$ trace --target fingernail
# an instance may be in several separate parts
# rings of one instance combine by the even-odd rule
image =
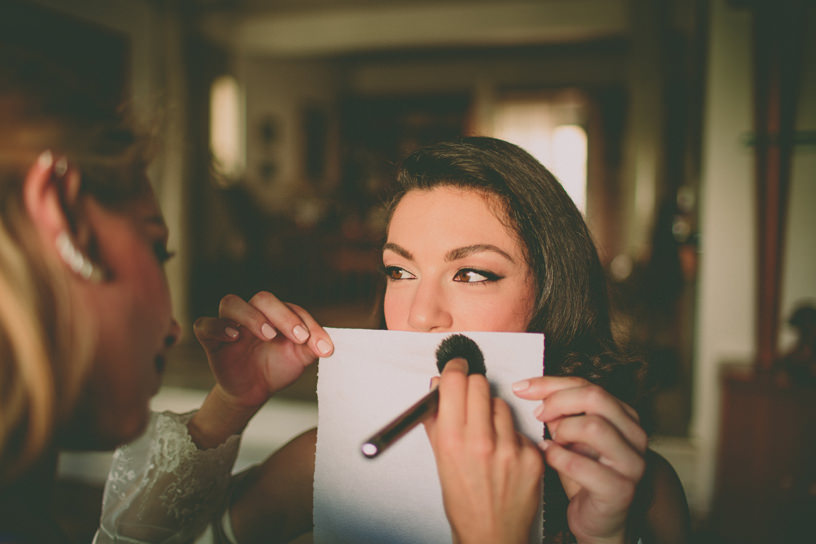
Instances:
[[[57,160],[54,166],[54,172],[56,176],[60,177],[64,176],[67,171],[68,167],[67,158],[64,156]]]
[[[544,451],[550,446],[551,442],[551,441],[546,439],[541,441],[537,444],[539,448],[543,451]]]
[[[332,347],[330,343],[324,339],[320,339],[316,344],[319,352],[324,355],[326,355],[330,352]]]
[[[538,405],[534,411],[534,415],[536,419],[540,418],[540,417],[544,411],[545,407],[543,403],[542,401],[542,403]]]
[[[37,162],[41,169],[45,169],[50,168],[53,162],[53,155],[50,150],[46,150],[41,153],[38,158]]]
[[[512,384],[512,390],[516,392],[520,392],[525,390],[529,388],[530,384],[530,380],[521,380],[523,381],[519,381]]]
[[[229,326],[224,329],[225,334],[229,337],[234,339],[238,337],[239,333],[240,332],[236,329],[232,327]]]
[[[462,372],[467,373],[469,368],[469,365],[467,360],[461,357],[455,357],[447,362],[443,368],[443,371],[448,368],[457,369]]]
[[[298,325],[293,328],[293,334],[298,341],[303,342],[307,340],[309,336],[308,331],[300,325]]]
[[[277,333],[274,329],[273,327],[266,323],[264,323],[261,328],[261,331],[264,336],[268,339],[272,339],[276,337]]]

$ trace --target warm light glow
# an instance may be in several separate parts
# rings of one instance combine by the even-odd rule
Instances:
[[[584,213],[586,204],[587,164],[587,138],[586,131],[578,125],[564,125],[556,127],[553,133],[552,140],[553,158],[551,164],[553,172],[560,181],[579,209]]]
[[[556,176],[581,212],[585,214],[586,202],[587,168],[587,134],[582,126],[572,123],[563,124],[564,111],[559,111],[557,105],[545,100],[525,100],[523,101],[508,101],[497,103],[493,119],[493,136],[506,140],[522,147],[548,168]]]
[[[210,146],[215,170],[226,178],[231,180],[241,176],[245,166],[245,159],[243,127],[243,102],[237,81],[231,76],[221,76],[214,81],[211,88],[210,105]]]

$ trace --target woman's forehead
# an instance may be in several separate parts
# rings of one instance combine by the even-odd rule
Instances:
[[[452,216],[456,212],[468,212],[474,214],[491,215],[501,222],[505,222],[506,214],[503,200],[497,195],[489,191],[474,188],[451,185],[440,185],[427,189],[412,189],[406,192],[395,208],[395,213],[401,208],[410,208],[415,211],[423,209],[434,209],[441,208],[450,210]]]
[[[398,241],[391,238],[415,238],[420,235],[427,239],[442,243],[501,243],[505,245],[519,245],[515,230],[511,228],[502,200],[497,195],[476,189],[445,185],[427,189],[414,189],[407,192],[395,208],[389,225],[388,236],[389,241]]]

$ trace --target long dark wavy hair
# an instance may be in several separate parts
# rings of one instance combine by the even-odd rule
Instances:
[[[536,300],[528,331],[545,333],[546,341],[545,374],[560,376],[579,376],[599,385],[640,411],[643,399],[641,388],[645,364],[622,353],[612,334],[606,276],[585,221],[567,193],[550,171],[524,150],[508,142],[488,137],[467,137],[456,141],[439,143],[417,150],[404,159],[397,172],[395,188],[387,203],[388,219],[405,193],[414,190],[427,190],[439,186],[451,186],[475,190],[497,196],[502,204],[503,220],[522,242],[526,259],[535,279]],[[568,541],[572,539],[566,520],[567,499],[555,471],[549,470],[545,479],[545,533],[550,541]]]

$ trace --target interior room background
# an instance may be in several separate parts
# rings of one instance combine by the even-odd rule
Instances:
[[[647,357],[655,390],[654,444],[680,472],[700,534],[728,526],[733,507],[723,506],[722,439],[723,369],[756,369],[762,286],[760,234],[764,200],[757,191],[757,121],[760,59],[757,0],[591,0],[384,2],[365,0],[13,0],[0,7],[9,29],[21,21],[40,28],[44,41],[19,38],[48,50],[63,37],[62,60],[101,84],[100,99],[125,99],[157,137],[158,151],[151,173],[178,255],[168,266],[176,313],[186,332],[170,363],[158,407],[194,407],[212,381],[190,325],[197,316],[215,314],[219,298],[230,291],[246,297],[263,288],[306,307],[326,326],[374,327],[372,308],[381,278],[378,259],[384,220],[380,204],[399,158],[421,145],[466,134],[492,134],[518,143],[536,155],[562,179],[586,217],[611,282],[617,332]],[[793,30],[799,57],[782,59],[796,74],[787,196],[784,200],[772,329],[774,354],[786,354],[798,339],[787,320],[798,306],[816,301],[816,252],[813,248],[816,160],[816,34]],[[270,407],[245,442],[245,463],[259,458],[315,419],[314,368]],[[109,458],[102,454],[66,458],[64,479],[89,484],[95,494]],[[791,0],[806,28],[815,23],[813,6]],[[797,452],[814,450],[812,431],[808,443],[791,445]],[[816,485],[802,499],[812,510]],[[736,509],[745,514],[757,505],[747,503]]]

